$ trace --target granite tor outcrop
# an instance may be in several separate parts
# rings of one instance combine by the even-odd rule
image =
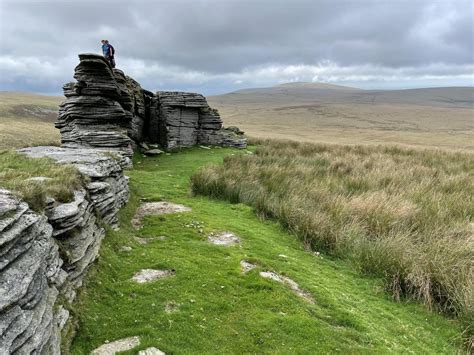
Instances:
[[[130,158],[133,153],[133,148],[143,143],[159,144],[167,150],[201,144],[246,148],[247,140],[240,131],[224,129],[222,121],[217,110],[210,108],[204,95],[193,93],[161,91],[154,93],[143,89],[137,81],[127,76],[120,69],[111,69],[103,57],[95,54],[79,54],[80,63],[75,69],[74,78],[78,81],[64,86],[66,101],[61,104],[56,127],[60,129],[62,140],[62,146],[71,148],[90,147],[117,151],[126,158]]]

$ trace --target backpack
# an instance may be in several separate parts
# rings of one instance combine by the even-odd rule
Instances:
[[[116,55],[115,54],[115,50],[113,46],[109,44],[109,48],[110,48],[112,52],[112,56]]]

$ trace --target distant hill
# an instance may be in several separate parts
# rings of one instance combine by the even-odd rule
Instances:
[[[287,138],[317,142],[336,142],[354,144],[360,143],[379,144],[383,143],[452,148],[474,149],[474,87],[449,87],[396,90],[365,90],[323,83],[289,83],[266,88],[245,89],[226,94],[209,97],[210,104],[220,110],[226,124],[238,125],[251,135],[257,137]]]
[[[15,148],[34,145],[40,145],[59,144],[59,131],[55,128],[53,124],[57,117],[58,107],[60,103],[64,100],[64,97],[42,95],[22,92],[0,92],[0,149],[4,149]]]

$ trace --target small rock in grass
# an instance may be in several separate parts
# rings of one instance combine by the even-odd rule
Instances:
[[[131,252],[132,250],[133,249],[129,246],[122,246],[120,249],[120,251],[125,252]]]
[[[165,353],[158,349],[154,347],[151,347],[144,350],[139,351],[138,354],[139,355],[165,355]]]
[[[234,245],[238,243],[240,243],[240,239],[234,234],[230,232],[223,232],[219,234],[216,234],[212,233],[208,236],[208,240],[212,243],[216,245],[220,245],[229,246]]]
[[[147,269],[143,269],[138,272],[132,277],[132,280],[138,283],[146,283],[172,276],[175,274],[175,270],[165,270]]]
[[[257,265],[256,265],[244,260],[243,259],[240,263],[243,273],[246,273],[257,267]]]
[[[130,350],[136,347],[140,344],[140,339],[137,335],[133,337],[131,337],[118,340],[112,342],[108,342],[92,351],[92,355],[113,355],[119,352]]]
[[[293,280],[285,276],[283,276],[274,272],[268,271],[264,271],[266,272],[260,272],[260,276],[266,278],[271,279],[280,283],[282,283],[286,284],[299,296],[311,303],[314,304],[314,299],[311,294],[306,291],[302,290],[297,283]]]
[[[40,183],[43,182],[48,181],[53,179],[49,177],[40,176],[36,176],[38,177],[31,177],[25,180],[27,181],[40,182]]]
[[[151,237],[145,238],[135,237],[134,239],[140,244],[145,245],[153,241],[158,240],[163,241],[167,239],[165,236],[160,236],[156,237]]]
[[[191,208],[181,205],[163,201],[161,202],[146,202],[141,204],[131,222],[135,229],[139,229],[142,225],[140,224],[144,216],[151,215],[157,215],[174,213],[185,212],[191,211]]]
[[[168,313],[173,313],[178,311],[180,305],[172,301],[170,302],[168,302],[165,306],[165,312]]]
[[[279,254],[278,256],[282,258],[287,258],[289,257],[283,254]]]
[[[206,150],[212,149],[210,147],[201,145],[199,147],[203,149],[208,149]]]
[[[146,155],[150,156],[154,156],[159,155],[165,153],[162,150],[158,149],[149,149],[151,150],[147,150],[143,153]]]

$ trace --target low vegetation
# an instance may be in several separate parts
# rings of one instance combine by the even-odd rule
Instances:
[[[84,177],[79,173],[75,167],[66,165],[58,165],[54,161],[45,158],[39,159],[31,159],[22,154],[9,150],[0,150],[0,188],[6,189],[11,191],[24,199],[33,210],[40,211],[45,207],[46,197],[51,197],[61,202],[67,202],[71,200],[73,195],[73,191],[78,189],[82,186]]]
[[[474,208],[474,155],[467,153],[453,153],[429,150],[413,150],[389,147],[321,145],[283,141],[266,141],[251,155],[238,155],[226,157],[223,165],[207,166],[191,177],[193,193],[229,200],[235,203],[242,202],[254,207],[260,215],[277,219],[290,231],[298,235],[308,249],[327,252],[331,255],[351,259],[362,272],[384,277],[386,287],[398,299],[403,296],[409,296],[435,308],[464,317],[472,324],[474,307],[474,226],[473,222]]]
[[[14,92],[0,92],[0,149],[8,149],[42,145],[59,145],[60,139],[59,131],[54,127],[53,122],[57,119],[58,105],[64,99],[60,97]]]
[[[396,303],[384,292],[381,279],[361,276],[352,267],[349,262],[305,251],[301,242],[282,228],[278,222],[259,219],[248,205],[189,195],[189,178],[198,169],[210,163],[221,164],[224,156],[235,154],[236,159],[245,159],[240,151],[229,149],[195,149],[154,157],[135,156],[134,169],[127,172],[130,177],[131,199],[121,212],[121,231],[109,231],[103,242],[100,256],[79,296],[74,311],[79,320],[79,327],[71,349],[71,354],[87,354],[104,343],[133,336],[140,336],[140,345],[125,354],[136,354],[138,350],[155,347],[168,354],[308,353],[421,353],[455,353],[459,347],[459,322],[428,311],[421,305],[411,301]],[[184,205],[193,209],[187,212],[143,217],[143,229],[137,230],[130,224],[140,203],[162,200]],[[131,278],[142,269],[176,270],[173,276],[148,283],[138,284]],[[276,273],[297,282],[300,288],[314,299],[313,303],[300,296],[287,284],[263,277],[259,274],[266,271]],[[208,236],[219,231],[232,232],[240,238],[240,243],[232,246],[214,245],[208,241]],[[241,272],[241,260],[256,264],[256,268],[246,273]]]

